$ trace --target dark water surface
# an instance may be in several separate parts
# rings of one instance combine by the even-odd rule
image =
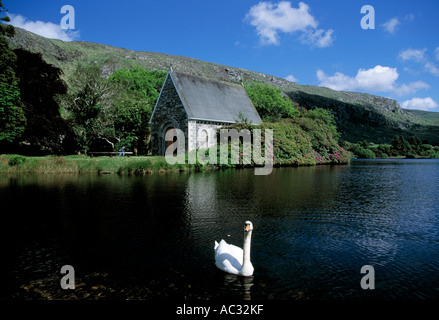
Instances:
[[[314,299],[439,299],[439,160],[371,160],[353,162],[347,166],[325,166],[275,169],[270,176],[255,176],[253,170],[230,170],[189,174],[156,175],[141,177],[110,175],[44,175],[0,176],[1,229],[4,249],[2,260],[3,276],[2,297],[9,299],[74,299],[91,298],[124,299]],[[255,270],[254,277],[246,278],[227,275],[216,269],[214,263],[214,241],[224,240],[242,247],[243,223],[250,219],[254,225],[251,257]],[[68,291],[60,289],[61,269],[62,265],[72,265],[75,269],[77,289]],[[372,265],[375,271],[375,290],[363,290],[360,285],[363,265]]]

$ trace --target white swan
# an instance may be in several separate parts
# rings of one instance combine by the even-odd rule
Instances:
[[[219,269],[228,273],[237,275],[246,276],[252,276],[254,269],[250,259],[251,237],[253,225],[250,221],[246,221],[244,231],[244,240],[243,249],[231,244],[227,244],[225,240],[221,240],[219,244],[216,240],[215,243],[215,264]]]

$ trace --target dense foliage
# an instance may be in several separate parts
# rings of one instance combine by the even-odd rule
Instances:
[[[17,140],[22,135],[26,123],[26,119],[24,115],[23,108],[20,99],[20,93],[17,82],[10,84],[4,82],[0,82],[0,143],[11,143]]]
[[[350,153],[339,146],[338,141],[340,135],[337,131],[333,114],[328,110],[317,108],[308,111],[296,104],[289,98],[283,95],[281,90],[270,86],[256,83],[250,83],[245,86],[247,93],[264,121],[262,125],[257,127],[263,131],[266,129],[273,129],[273,143],[274,165],[308,165],[338,163],[347,163],[350,159]],[[247,127],[251,130],[255,127],[242,122],[230,127],[240,129]]]
[[[396,135],[392,140],[392,144],[376,144],[365,141],[356,144],[350,143],[345,143],[348,150],[352,152],[353,156],[357,158],[371,159],[380,158],[439,158],[439,147],[434,147],[425,141],[421,142],[417,137],[413,136],[407,140],[402,136]]]
[[[0,23],[0,146],[16,141],[23,134],[26,121],[20,97],[20,92],[18,86],[18,80],[15,73],[16,59],[16,55],[10,47],[6,37],[12,37],[14,34],[14,28],[10,25]],[[9,22],[10,20],[8,16],[3,16],[7,10],[4,7],[0,0],[0,21]]]
[[[327,124],[325,120],[318,119],[308,113],[306,109],[301,108],[299,115],[293,118],[288,118],[275,122],[265,122],[261,125],[257,126],[242,121],[227,127],[227,129],[235,129],[239,132],[244,129],[248,129],[252,134],[254,129],[260,129],[262,134],[262,148],[265,143],[264,141],[265,137],[264,133],[266,129],[271,129],[273,133],[273,164],[276,166],[292,166],[305,165],[328,164],[339,164],[348,163],[350,159],[350,153],[338,145],[337,132],[334,138],[334,128]],[[241,147],[239,151],[240,158],[240,164],[244,164],[243,158],[246,156],[245,149]],[[327,114],[322,110],[316,110],[317,114],[323,113],[329,118],[331,118],[331,113]],[[331,123],[333,119],[326,119]],[[264,155],[264,148],[262,152]]]
[[[65,83],[61,78],[62,71],[58,68],[46,63],[42,58],[41,54],[34,53],[21,49],[14,50],[17,57],[16,75],[20,79],[19,86],[23,108],[27,121],[25,129],[20,139],[21,145],[21,151],[28,154],[62,154],[74,152],[73,134],[70,123],[62,118],[60,112],[59,105],[55,97],[59,94],[63,94],[67,91],[67,87]]]
[[[115,116],[114,124],[116,135],[121,138],[116,145],[117,151],[123,146],[138,153],[146,155],[149,150],[150,129],[149,122],[155,103],[158,98],[161,87],[166,77],[166,73],[161,71],[151,71],[138,67],[131,68],[123,68],[116,71],[110,76],[109,81],[118,85],[120,89],[119,91],[120,95],[113,105],[113,112]]]
[[[58,105],[54,98],[56,94],[64,93],[67,89],[66,84],[60,79],[61,70],[47,63],[42,59],[41,54],[32,53],[22,49],[11,50],[5,37],[13,37],[15,32],[11,25],[0,24],[0,142],[3,152],[17,152],[29,154],[56,153],[70,152],[74,149],[67,147],[70,136],[70,125],[61,119]],[[0,1],[0,13],[2,14],[6,11]],[[10,21],[6,15],[0,19],[4,21]]]
[[[158,98],[160,90],[163,84],[166,74],[165,72],[156,70],[150,71],[146,69],[139,67],[133,67],[131,68],[122,68],[117,70],[110,76],[109,80],[116,83],[120,84],[131,92],[136,92],[142,95],[143,99],[149,103],[150,105],[154,105]]]
[[[75,140],[80,151],[86,152],[94,148],[107,148],[113,149],[114,145],[112,138],[114,138],[113,115],[111,111],[112,102],[117,93],[114,85],[101,76],[101,67],[93,64],[88,65],[78,65],[73,75],[69,80],[69,89],[67,93],[58,97],[61,105],[67,112],[67,117],[73,124],[75,135]]]
[[[282,94],[282,90],[263,84],[253,82],[244,85],[245,88],[251,100],[263,121],[278,121],[284,118],[291,118],[299,115],[298,110],[294,107],[294,103],[287,97]]]
[[[138,154],[148,154],[149,127],[148,122],[155,102],[157,98],[166,73],[155,71],[150,71],[137,67],[128,69],[124,68],[117,70],[108,78],[102,77],[102,67],[95,64],[78,65],[69,82],[69,92],[59,98],[61,104],[67,111],[67,118],[72,120],[79,150],[86,153],[90,151],[117,151],[123,146],[127,150],[131,150]]]

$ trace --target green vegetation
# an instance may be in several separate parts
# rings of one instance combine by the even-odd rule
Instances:
[[[265,85],[254,83],[245,86],[250,98],[261,116],[265,121],[262,125],[257,127],[264,132],[264,129],[273,129],[273,141],[274,165],[301,165],[334,164],[348,163],[350,159],[350,154],[338,145],[339,134],[337,130],[333,114],[324,109],[318,108],[307,110],[294,103],[289,97],[283,96],[281,90]],[[248,128],[251,132],[255,127],[241,122],[236,125],[231,126],[237,129]]]
[[[278,121],[283,118],[299,116],[299,112],[294,108],[294,104],[288,97],[284,96],[281,89],[275,88],[268,85],[254,82],[249,83],[244,85],[244,86],[251,100],[263,121]]]
[[[110,76],[109,81],[118,85],[119,89],[119,96],[114,103],[112,111],[115,117],[114,124],[115,136],[119,137],[114,149],[118,150],[123,146],[140,154],[148,155],[149,149],[148,145],[150,133],[149,120],[152,114],[153,109],[166,76],[166,72],[158,71],[150,71],[140,67],[134,67],[132,68],[123,68],[116,71]]]
[[[137,157],[94,157],[73,155],[69,156],[61,156],[27,157],[19,155],[10,154],[8,155],[0,155],[0,172],[10,174],[32,173],[37,174],[66,174],[70,173],[103,174],[142,175],[157,173],[180,172],[189,172],[196,171],[201,167],[194,165],[169,165],[164,157],[139,156]]]
[[[18,87],[17,82],[10,84],[4,82],[0,82],[0,143],[3,142],[12,143],[23,134],[26,121],[24,114],[23,109],[20,99],[20,93]]]
[[[357,144],[346,143],[347,150],[351,151],[354,157],[367,159],[384,158],[409,158],[413,159],[420,158],[428,158],[439,159],[439,146],[435,147],[427,143],[421,142],[417,137],[413,136],[408,139],[408,142],[403,136],[394,136],[391,144],[376,144],[363,141]]]
[[[326,125],[330,128],[332,133],[332,137],[337,140],[339,139],[341,135],[340,134],[337,130],[336,122],[334,116],[329,110],[320,108],[316,108],[308,111],[308,114],[310,118],[315,119],[320,119],[324,121]]]
[[[265,115],[264,119],[273,121],[265,121],[260,127],[247,123],[244,118],[239,122],[226,128],[239,130],[248,129],[252,134],[254,129],[261,129],[262,133],[267,129],[273,129],[273,149],[275,166],[291,166],[325,164],[341,164],[350,162],[350,153],[343,149],[338,143],[339,134],[336,127],[334,116],[327,110],[319,108],[308,110],[293,103],[289,98],[282,95],[280,90],[264,85],[252,83],[251,85],[244,85],[253,103],[260,114]],[[244,157],[249,156],[245,154],[245,148],[241,147],[239,151],[241,165]],[[265,139],[264,134],[261,139]]]
[[[26,120],[23,110],[23,105],[20,99],[20,94],[18,86],[18,81],[14,69],[17,58],[14,52],[10,47],[6,37],[13,37],[15,32],[14,28],[10,25],[6,25],[0,22],[0,147],[5,143],[9,143],[13,142],[23,134]],[[2,15],[7,11],[0,0],[0,21],[10,22],[10,18]]]
[[[439,126],[439,112],[432,112],[420,110],[415,110],[405,109],[405,111],[415,116],[427,125],[432,125]]]
[[[137,154],[147,155],[148,151],[149,127],[148,123],[155,102],[157,98],[166,73],[155,71],[151,71],[138,67],[128,69],[124,68],[117,70],[108,78],[102,77],[102,67],[95,64],[78,65],[69,82],[69,90],[67,94],[59,96],[60,105],[66,110],[65,117],[71,121],[75,135],[77,145],[76,150],[86,154],[90,150],[99,150],[114,151],[119,150],[123,145],[128,150],[133,150]]]
[[[26,123],[23,134],[9,148],[15,148],[16,153],[21,153],[29,155],[54,154],[62,154],[74,152],[75,150],[73,143],[73,133],[71,129],[70,123],[61,117],[59,105],[56,100],[56,95],[63,94],[67,91],[67,86],[64,81],[60,78],[62,71],[47,63],[43,60],[40,54],[32,53],[22,49],[15,49],[14,52],[17,57],[16,74],[19,79],[19,87],[24,114],[26,118]]]

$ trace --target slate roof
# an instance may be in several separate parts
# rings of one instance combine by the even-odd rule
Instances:
[[[188,120],[201,120],[230,123],[235,123],[239,118],[240,111],[252,124],[262,124],[261,119],[242,85],[233,83],[203,78],[173,71],[170,71],[168,75],[172,80],[188,115]]]

